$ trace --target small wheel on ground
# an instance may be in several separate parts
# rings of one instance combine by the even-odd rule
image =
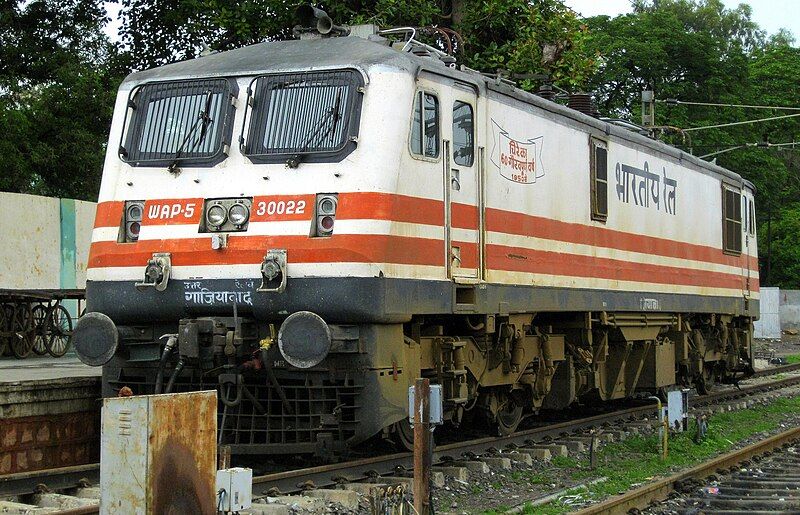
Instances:
[[[42,356],[48,354],[47,345],[47,340],[50,330],[49,326],[48,307],[43,304],[38,304],[33,307],[32,313],[34,324],[34,332],[35,330],[34,343],[32,349],[35,354]]]
[[[71,343],[73,328],[72,318],[68,310],[63,305],[59,304],[52,309],[51,320],[51,334],[49,339],[47,339],[47,349],[51,356],[56,357],[62,357],[68,350]]]
[[[26,302],[21,302],[13,305],[13,311],[11,331],[12,332],[10,344],[12,352],[17,359],[24,359],[31,353],[34,342],[34,336],[35,332],[33,323],[32,308],[30,304]]]
[[[7,353],[10,336],[10,323],[11,319],[8,305],[0,304],[0,357]]]

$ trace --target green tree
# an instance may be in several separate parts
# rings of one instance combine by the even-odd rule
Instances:
[[[584,50],[586,28],[560,0],[494,0],[483,2],[424,0],[342,0],[323,2],[320,6],[339,24],[375,23],[380,26],[444,27],[460,32],[463,44],[457,56],[464,65],[487,71],[501,70],[513,73],[549,73],[559,85],[572,88],[584,85],[595,68],[595,62]],[[296,4],[262,0],[250,0],[234,3],[221,0],[123,0],[121,37],[136,59],[131,61],[132,67],[141,69],[197,56],[203,48],[226,50],[266,40],[290,38]],[[437,43],[435,36],[427,42]]]
[[[586,46],[599,56],[600,70],[590,83],[599,100],[601,113],[637,119],[640,113],[640,93],[651,86],[660,100],[675,99],[686,102],[780,106],[797,106],[800,87],[794,79],[800,71],[800,51],[792,46],[793,37],[784,31],[768,39],[751,18],[750,8],[746,5],[727,10],[719,0],[636,0],[632,13],[614,18],[601,16],[588,19],[589,33]],[[737,172],[756,185],[756,193],[762,283],[800,288],[800,274],[794,275],[793,268],[782,266],[790,260],[771,238],[791,225],[793,219],[784,220],[784,211],[800,197],[800,186],[797,151],[781,147],[753,146],[760,142],[782,143],[795,140],[800,132],[800,119],[795,118],[764,123],[738,125],[662,136],[666,141]],[[779,111],[662,103],[657,105],[656,125],[690,128],[753,120],[787,113]],[[778,252],[781,269],[779,273],[770,258]]]
[[[25,2],[5,2],[0,7],[0,164],[5,172],[0,175],[0,190],[70,197],[96,200],[113,104],[114,94],[124,70],[117,58],[117,52],[102,31],[107,16],[100,0],[34,0]]]

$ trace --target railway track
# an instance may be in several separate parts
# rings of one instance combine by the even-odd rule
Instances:
[[[490,457],[509,457],[514,449],[523,449],[536,459],[552,448],[567,447],[570,451],[581,450],[588,445],[589,431],[594,431],[601,442],[623,437],[626,431],[650,430],[656,405],[647,403],[634,407],[550,424],[521,431],[505,437],[485,437],[437,446],[434,451],[433,461],[441,466],[470,460],[464,456],[483,456],[483,461],[490,461]],[[367,481],[386,483],[388,478],[395,477],[391,482],[403,482],[403,476],[410,477],[413,459],[412,453],[401,452],[327,465],[272,473],[253,477],[253,497],[294,494],[309,489],[324,489],[343,484]],[[39,471],[0,477],[0,497],[20,496],[24,498],[56,491],[74,491],[84,485],[99,483],[99,464],[89,464],[84,466]],[[692,406],[698,408],[724,403],[734,403],[747,397],[767,393],[800,384],[800,374],[774,381],[716,392],[691,399]],[[800,363],[770,369],[770,374],[762,373],[759,377],[800,371]],[[83,513],[92,513],[92,506],[71,507]]]
[[[800,509],[800,452],[794,448],[762,461],[758,466],[739,471],[740,464],[800,441],[800,427],[796,427],[741,449],[720,456],[690,469],[612,498],[579,511],[578,515],[624,514],[633,509],[643,509],[655,501],[660,501],[688,481],[698,481],[717,474],[720,469],[733,469],[737,471],[723,479],[715,491],[706,491],[709,495],[688,497],[686,511],[709,513],[721,512],[727,514],[746,513],[797,513]]]
[[[591,429],[602,429],[615,425],[634,426],[646,417],[655,415],[656,405],[648,403],[640,406],[521,431],[505,437],[487,437],[444,445],[436,447],[433,454],[433,463],[441,463],[460,459],[463,455],[492,453],[497,449],[527,448],[552,442],[562,441],[566,438],[579,438],[578,434]],[[253,478],[254,494],[265,494],[264,487],[274,488],[283,493],[299,492],[310,481],[317,487],[325,487],[348,481],[358,481],[370,477],[390,475],[399,469],[411,470],[413,458],[412,453],[397,453],[388,455],[341,463],[264,475]],[[767,383],[714,393],[692,399],[692,406],[697,407],[742,399],[749,396],[782,389],[800,384],[800,375]],[[618,429],[607,429],[606,434],[619,433]],[[569,434],[577,436],[564,437]]]

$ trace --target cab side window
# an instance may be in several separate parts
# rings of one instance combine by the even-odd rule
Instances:
[[[724,252],[734,254],[740,254],[742,250],[742,209],[741,194],[739,190],[727,186],[723,186],[723,248]]]
[[[474,118],[472,106],[467,103],[459,101],[455,101],[453,107],[453,157],[455,164],[468,167],[473,165],[474,160]]]
[[[429,92],[421,91],[417,93],[414,104],[414,112],[411,131],[411,150],[413,154],[430,158],[437,158],[440,152],[439,125],[439,103],[437,97]]]
[[[606,142],[593,138],[592,137],[590,147],[590,171],[591,175],[590,179],[591,185],[591,219],[606,222],[608,215],[608,185],[607,156],[608,150]]]

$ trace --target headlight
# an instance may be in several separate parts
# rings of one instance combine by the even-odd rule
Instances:
[[[235,225],[240,226],[246,223],[249,217],[249,211],[245,205],[239,204],[235,204],[230,207],[228,214],[230,221]]]
[[[225,223],[227,215],[225,210],[222,206],[214,205],[208,209],[206,215],[206,219],[208,224],[214,227],[220,227]]]

